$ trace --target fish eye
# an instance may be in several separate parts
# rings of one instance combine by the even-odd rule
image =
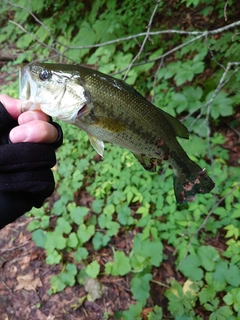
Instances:
[[[51,78],[52,74],[51,71],[49,71],[45,69],[43,69],[39,74],[39,78],[40,80],[45,81]]]

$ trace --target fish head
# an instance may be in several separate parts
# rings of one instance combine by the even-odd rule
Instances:
[[[70,123],[74,123],[77,117],[87,110],[86,106],[91,101],[85,89],[84,84],[78,72],[71,68],[63,70],[60,65],[39,63],[31,63],[21,68],[19,73],[20,93],[20,99],[22,102],[22,111],[33,110],[41,110],[48,115]]]

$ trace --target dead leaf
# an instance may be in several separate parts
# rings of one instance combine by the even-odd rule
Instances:
[[[25,274],[27,275],[22,275],[17,277],[18,284],[15,289],[15,291],[19,290],[24,289],[28,291],[32,291],[30,290],[36,291],[37,286],[38,287],[42,287],[42,283],[39,277],[34,279],[34,278],[33,274]]]
[[[102,294],[102,290],[101,285],[97,279],[88,278],[85,283],[84,288],[85,286],[85,289],[88,293],[87,297],[88,301],[92,301],[92,302],[96,300],[97,299],[101,298]]]

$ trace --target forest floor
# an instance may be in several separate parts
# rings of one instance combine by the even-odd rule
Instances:
[[[114,311],[127,309],[129,305],[134,303],[130,289],[130,280],[129,276],[121,277],[111,277],[103,276],[99,280],[102,287],[102,297],[93,302],[87,301],[86,297],[87,293],[83,285],[76,285],[72,287],[67,287],[64,291],[50,296],[48,293],[50,286],[50,278],[62,269],[62,265],[46,265],[46,259],[45,250],[37,247],[31,238],[31,233],[27,230],[27,226],[31,218],[27,218],[23,216],[13,223],[0,230],[0,320],[86,320],[84,319],[95,320],[113,319]],[[237,114],[230,118],[224,119],[215,130],[222,132],[225,138],[225,143],[221,146],[229,150],[229,165],[235,166],[239,166],[240,150],[240,126],[234,130],[227,124],[240,119],[240,108]],[[173,277],[181,282],[184,280],[181,274],[176,273],[173,254],[175,249],[169,246],[165,246],[164,253],[168,258],[162,263],[161,267],[153,270],[155,280],[162,283],[164,279]],[[152,304],[160,305],[163,308],[164,314],[167,314],[167,301],[163,294],[165,287],[152,283],[151,286],[151,294]],[[126,248],[131,246],[134,235],[130,232],[116,236],[116,246],[120,248]],[[98,252],[99,263],[103,263],[106,256],[111,255],[110,249],[105,248]],[[214,243],[214,246],[220,248],[225,244],[221,236],[217,239],[209,239],[209,245]],[[142,313],[142,319],[147,319],[147,315],[153,309],[146,307]],[[89,197],[86,193],[84,197]],[[204,315],[199,314],[204,319]],[[105,316],[108,312],[109,317]]]

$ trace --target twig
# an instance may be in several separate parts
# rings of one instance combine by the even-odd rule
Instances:
[[[163,65],[164,60],[163,57],[160,61],[159,65],[155,74],[153,84],[153,94],[151,100],[152,103],[154,103],[155,94],[154,92],[157,80],[157,77],[158,73],[162,67]]]
[[[4,281],[1,279],[0,279],[5,286],[10,292],[11,294],[12,292],[12,291],[9,286],[4,282],[6,281]]]
[[[123,76],[123,80],[125,80],[129,72],[129,71],[132,67],[134,63],[140,56],[143,50],[150,33],[150,31],[154,16],[156,12],[161,1],[162,0],[159,0],[156,5],[153,11],[148,24],[147,27],[147,31],[144,39],[139,51],[135,57],[133,59],[129,65],[126,72],[124,78]]]
[[[226,22],[227,20],[227,14],[226,10],[227,12],[228,0],[225,2],[224,9],[224,16]]]
[[[30,240],[27,241],[17,246],[6,249],[4,248],[0,249],[1,255],[2,255],[7,252],[11,251],[16,250],[24,246],[28,243],[29,243]]]
[[[179,45],[163,54],[162,55],[150,60],[145,61],[138,63],[133,64],[133,66],[138,66],[143,65],[149,63],[155,62],[166,57],[171,54],[188,45],[191,43],[196,41],[202,38],[206,34],[202,34],[198,36],[180,45]],[[118,72],[119,73],[125,72],[128,68],[125,68]]]
[[[40,40],[33,34],[28,31],[20,24],[14,21],[10,20],[9,21],[9,22],[17,26],[18,27],[27,34],[35,40],[40,44],[45,47],[49,48],[54,51],[59,53],[60,55],[60,52],[59,52],[53,47],[46,44]]]
[[[152,281],[150,282],[157,284],[157,285],[162,286],[168,288],[169,288],[169,286],[161,282],[157,281],[153,279],[149,281]]]
[[[159,5],[161,0],[157,2],[157,3],[150,19],[146,32],[136,34],[100,43],[89,45],[73,46],[69,46],[61,42],[56,40],[47,26],[42,22],[38,19],[36,15],[32,13],[32,11],[26,8],[19,5],[13,3],[8,0],[4,0],[13,7],[17,7],[28,12],[35,20],[37,22],[42,26],[43,26],[55,43],[57,43],[62,46],[66,48],[67,50],[72,49],[87,49],[96,48],[121,42],[126,41],[140,37],[145,37],[146,41],[149,36],[154,36],[162,34],[170,34],[168,33],[187,35],[191,35],[195,36],[200,35],[204,36],[205,35],[212,35],[220,33],[232,28],[240,25],[240,21],[235,22],[223,27],[214,30],[208,31],[192,31],[172,30],[170,29],[166,30],[162,30],[150,32],[150,28],[152,23],[153,18]],[[13,23],[23,30],[24,30],[24,27],[17,23],[12,21],[9,22]],[[37,40],[35,36],[31,33],[27,32],[32,38]]]
[[[181,121],[185,120],[196,112],[200,109],[201,109],[201,112],[200,113],[194,120],[191,124],[189,128],[190,130],[194,124],[203,114],[205,108],[208,107],[207,114],[207,118],[209,118],[210,114],[210,107],[213,101],[216,97],[219,92],[230,80],[234,74],[240,70],[240,66],[240,62],[228,62],[226,69],[224,66],[224,71],[216,89],[215,90],[211,98],[205,103],[199,107],[192,111],[185,117]],[[236,68],[227,79],[225,79],[232,66],[239,66],[239,67]]]
[[[50,30],[42,21],[38,19],[36,15],[30,10],[29,9],[16,4],[9,1],[10,0],[5,0],[7,3],[14,7],[19,8],[27,12],[33,17],[35,21],[41,25],[48,33],[54,42],[58,43],[55,38],[52,34]]]
[[[148,35],[149,36],[156,36],[162,34],[170,34],[168,33],[187,35],[191,35],[195,36],[200,35],[202,37],[206,35],[212,35],[216,34],[221,33],[227,30],[240,25],[240,21],[238,21],[223,27],[214,30],[208,31],[191,31],[171,30],[172,29],[149,32],[145,32],[116,39],[96,44],[83,46],[67,46],[61,43],[61,45],[66,47],[69,49],[88,49],[95,48],[103,46],[110,45],[115,43],[119,43],[125,41]]]

